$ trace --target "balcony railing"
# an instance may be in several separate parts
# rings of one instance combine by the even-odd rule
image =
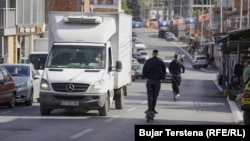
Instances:
[[[0,29],[10,28],[14,28],[16,24],[16,9],[14,8],[0,8]]]

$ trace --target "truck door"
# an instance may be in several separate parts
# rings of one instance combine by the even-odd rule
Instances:
[[[114,67],[112,52],[111,47],[108,48],[108,54],[107,52],[108,56],[107,58],[108,60],[107,59],[108,64],[107,62],[108,66],[107,64],[108,69],[108,73],[109,77],[108,75],[109,78],[108,79],[109,83],[108,81],[109,86],[109,90],[114,90],[114,71],[112,69],[113,65]],[[113,96],[112,94],[111,98]]]

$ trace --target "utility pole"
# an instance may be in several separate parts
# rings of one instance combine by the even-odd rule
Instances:
[[[204,21],[202,21],[201,26],[201,34],[200,43],[200,47],[202,45],[203,35],[203,27]],[[204,4],[203,0],[201,0],[202,4],[202,10],[201,15],[203,15],[204,9]]]
[[[247,27],[249,27],[249,3],[250,5],[249,1],[250,0],[248,0],[247,7]]]
[[[242,18],[243,4],[243,0],[239,1],[241,2],[240,5],[240,22],[239,29],[242,29]]]
[[[220,33],[224,32],[223,31],[223,17],[222,4],[222,0],[220,0]]]

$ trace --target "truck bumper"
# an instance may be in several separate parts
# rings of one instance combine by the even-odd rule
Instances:
[[[81,94],[77,95],[70,93],[72,94],[57,94],[50,92],[40,92],[40,104],[41,104],[45,107],[51,109],[78,109],[93,110],[97,110],[101,108],[104,104],[106,100],[107,95],[106,93],[90,94]]]

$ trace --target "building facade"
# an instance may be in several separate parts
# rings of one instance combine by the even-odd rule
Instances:
[[[33,51],[34,43],[34,38],[38,38],[48,36],[47,33],[46,28],[48,21],[48,11],[71,11],[94,12],[108,12],[121,11],[121,0],[0,0],[0,63],[19,63],[23,59],[28,57],[29,53]]]

